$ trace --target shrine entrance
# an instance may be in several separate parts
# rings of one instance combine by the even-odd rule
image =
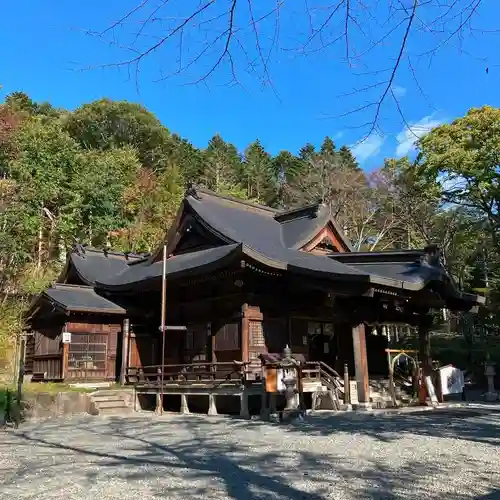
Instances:
[[[338,341],[338,336],[335,331],[333,323],[321,322],[308,322],[308,329],[309,359],[312,361],[322,361],[332,367],[336,367],[339,350]]]

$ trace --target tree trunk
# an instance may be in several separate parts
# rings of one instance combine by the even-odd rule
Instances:
[[[40,222],[39,232],[38,233],[38,237],[37,264],[37,268],[41,270],[43,258],[42,260],[43,248],[43,217]]]

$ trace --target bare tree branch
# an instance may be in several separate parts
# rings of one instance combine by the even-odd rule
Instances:
[[[342,75],[370,79],[355,85],[355,91],[340,93],[339,97],[357,99],[353,105],[344,99],[334,103],[338,108],[331,118],[345,118],[360,114],[365,138],[377,130],[385,104],[392,107],[407,126],[403,104],[393,91],[397,80],[405,76],[413,82],[419,96],[431,107],[429,98],[419,82],[415,61],[425,59],[430,67],[438,53],[446,47],[456,48],[459,54],[471,56],[487,64],[487,58],[470,52],[466,44],[468,38],[474,38],[476,34],[497,33],[500,29],[490,25],[483,28],[476,24],[481,8],[489,0],[329,0],[306,0],[299,2],[276,0],[271,4],[254,0],[201,0],[196,4],[180,0],[137,0],[137,5],[118,16],[116,20],[100,31],[85,31],[91,35],[130,55],[99,67],[134,68],[137,79],[141,62],[155,55],[161,66],[161,77],[156,81],[177,78],[184,80],[183,84],[206,84],[218,74],[228,70],[230,77],[229,84],[243,85],[243,76],[252,72],[264,87],[269,87],[277,98],[279,93],[272,79],[274,65],[281,62],[281,55],[307,57],[322,53],[326,63],[348,73]],[[172,46],[179,52],[175,58],[170,57]],[[359,93],[367,96],[366,102],[359,102]],[[497,65],[489,63],[489,69]]]

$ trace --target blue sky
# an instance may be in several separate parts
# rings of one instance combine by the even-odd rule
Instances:
[[[500,106],[499,83],[500,67],[496,68],[500,34],[476,32],[463,48],[456,41],[444,45],[432,59],[424,53],[439,44],[443,37],[421,30],[410,36],[407,50],[412,66],[404,59],[392,85],[402,116],[393,100],[389,98],[381,108],[377,131],[360,144],[371,127],[367,124],[374,118],[374,107],[352,115],[352,110],[378,98],[385,85],[377,86],[364,93],[352,91],[384,81],[387,72],[380,77],[371,72],[393,65],[404,30],[399,29],[363,57],[363,52],[384,33],[381,23],[370,24],[368,34],[360,32],[352,21],[349,32],[350,58],[342,41],[321,51],[318,36],[303,51],[306,23],[320,25],[328,11],[317,9],[307,21],[303,11],[281,10],[279,44],[272,44],[275,18],[269,17],[259,27],[262,52],[270,51],[268,72],[274,88],[262,86],[263,64],[250,74],[243,50],[248,49],[252,60],[258,52],[254,32],[242,30],[233,50],[237,76],[243,87],[226,84],[231,75],[229,62],[224,63],[204,84],[187,85],[208,70],[218,53],[212,52],[190,71],[185,71],[178,77],[156,82],[165,73],[176,69],[179,56],[179,40],[173,40],[141,63],[138,85],[133,70],[131,78],[126,67],[101,67],[109,63],[123,61],[130,53],[108,42],[114,40],[128,46],[147,12],[141,12],[125,26],[101,39],[87,35],[86,30],[99,31],[107,27],[129,8],[139,4],[141,0],[108,0],[79,2],[18,0],[3,5],[0,35],[1,86],[3,95],[16,90],[26,91],[33,99],[72,109],[86,102],[103,97],[139,102],[156,114],[168,128],[202,148],[216,132],[241,149],[258,137],[269,152],[276,153],[283,149],[295,152],[308,141],[318,146],[327,134],[339,144],[351,144],[362,165],[368,169],[377,168],[384,158],[411,153],[414,138],[434,126],[464,114],[470,107],[486,105]],[[153,40],[200,2],[182,0],[182,5],[171,0],[172,10],[161,12],[162,19],[147,28],[136,48],[143,49]],[[205,45],[211,35],[225,29],[226,18],[221,18],[206,29],[187,32],[183,40],[186,58]],[[474,28],[494,29],[490,20],[497,18],[494,0],[485,0]],[[385,13],[372,12],[368,18],[358,11],[360,25],[374,18],[381,20]],[[343,24],[342,17],[323,35],[332,37]],[[241,26],[248,25],[248,11],[236,11]],[[231,2],[218,0],[216,8],[220,9]],[[440,13],[422,12],[429,20]],[[327,3],[309,0],[309,5]],[[254,19],[265,13],[254,11]],[[150,0],[151,9],[160,3]]]

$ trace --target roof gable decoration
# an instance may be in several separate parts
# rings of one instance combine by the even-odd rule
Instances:
[[[274,218],[282,225],[282,230],[290,248],[310,252],[325,243],[325,248],[339,252],[349,252],[353,251],[350,242],[332,215],[328,206],[322,202],[300,207],[276,214]]]
[[[340,234],[336,231],[336,227],[329,221],[326,226],[319,231],[316,235],[303,246],[300,250],[314,253],[327,254],[332,252],[337,253],[352,252],[352,248],[344,234]]]

